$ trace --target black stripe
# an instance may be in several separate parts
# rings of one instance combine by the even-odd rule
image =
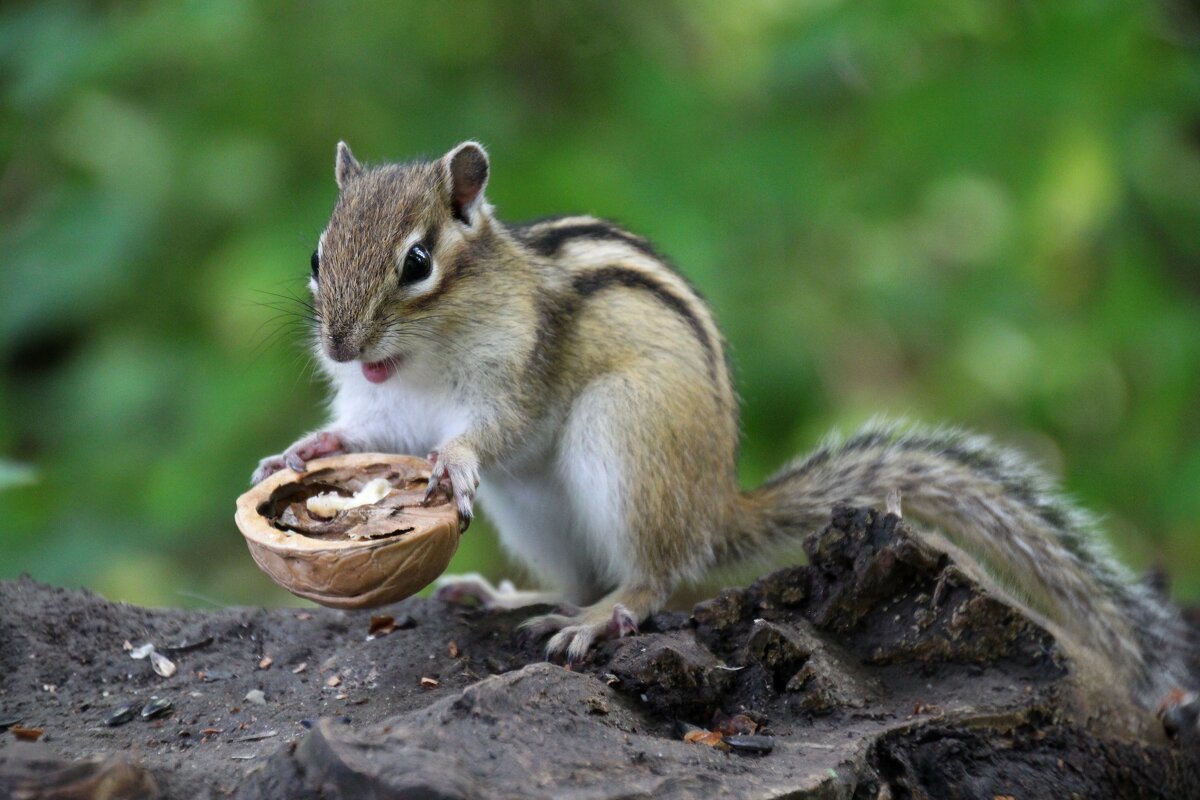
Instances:
[[[477,265],[489,257],[494,247],[494,238],[490,231],[484,230],[476,238],[467,240],[452,256],[439,262],[443,271],[438,284],[426,294],[412,299],[408,301],[410,310],[426,310],[436,304],[460,280],[476,271]],[[425,242],[440,236],[440,228],[435,227],[426,235]],[[433,246],[427,245],[431,251]]]
[[[589,222],[554,226],[542,229],[532,227],[517,231],[526,244],[542,257],[553,257],[570,241],[577,239],[619,241],[657,260],[662,260],[651,245],[643,239],[608,223],[600,222]]]
[[[717,354],[703,323],[686,302],[660,282],[642,272],[619,266],[610,266],[581,273],[573,277],[572,288],[582,297],[586,297],[613,286],[620,286],[647,290],[656,298],[686,321],[706,351],[710,375],[715,378]]]
[[[441,233],[441,226],[435,223],[426,233],[423,240],[425,246],[431,254],[435,252]]]

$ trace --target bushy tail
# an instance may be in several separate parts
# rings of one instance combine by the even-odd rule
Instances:
[[[846,441],[830,441],[807,457],[789,464],[761,487],[744,495],[746,510],[725,555],[733,558],[758,552],[773,541],[795,540],[826,525],[834,503],[883,507],[888,493],[899,490],[904,514],[934,526],[975,559],[988,574],[1119,667],[1136,683],[1135,692],[1145,703],[1156,703],[1166,691],[1186,681],[1181,665],[1183,627],[1177,613],[1137,582],[1108,552],[1092,517],[1069,502],[1048,478],[1017,453],[995,446],[986,438],[952,429],[926,429],[875,423]]]

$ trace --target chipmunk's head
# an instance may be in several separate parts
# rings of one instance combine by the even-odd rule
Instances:
[[[433,347],[431,326],[445,317],[446,299],[455,292],[458,279],[468,274],[490,232],[491,210],[482,196],[490,168],[484,148],[475,142],[462,143],[438,160],[366,169],[356,160],[345,142],[338,143],[334,171],[340,193],[330,221],[313,253],[310,287],[320,322],[318,351],[331,362],[361,362],[363,375],[371,382],[384,382],[413,351]]]

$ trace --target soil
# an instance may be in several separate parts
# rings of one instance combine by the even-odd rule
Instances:
[[[1140,741],[1077,724],[1070,665],[1053,637],[1018,610],[972,582],[945,555],[911,534],[895,516],[844,507],[806,544],[811,565],[778,570],[748,587],[724,591],[687,612],[657,614],[638,635],[600,644],[585,663],[569,667],[544,662],[540,643],[522,640],[515,628],[531,611],[492,613],[414,598],[377,611],[227,609],[216,611],[141,608],[22,579],[0,588],[0,797],[45,798],[547,798],[804,797],[889,798],[1198,797],[1200,756],[1194,749]],[[154,696],[171,702],[167,715],[110,726],[105,721],[125,705],[140,709]],[[177,667],[169,678],[130,655],[148,641]],[[36,743],[18,740],[17,729],[42,731]]]

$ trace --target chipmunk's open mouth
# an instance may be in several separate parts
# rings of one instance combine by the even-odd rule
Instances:
[[[377,384],[382,383],[389,379],[395,372],[401,361],[400,357],[394,356],[383,360],[372,362],[363,362],[361,366],[364,377],[370,382]]]

